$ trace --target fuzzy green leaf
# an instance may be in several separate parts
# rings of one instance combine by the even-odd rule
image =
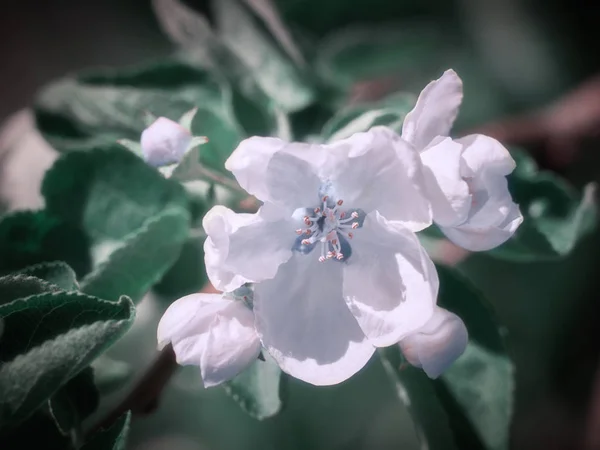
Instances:
[[[0,220],[0,273],[6,273],[25,268],[35,264],[60,260],[65,262],[80,276],[88,272],[91,267],[91,258],[89,252],[90,240],[81,229],[74,225],[45,211],[23,211],[9,214]]]
[[[57,261],[52,262],[41,263],[27,267],[17,272],[20,274],[35,277],[41,279],[56,286],[65,291],[77,290],[78,286],[75,273],[68,265],[63,262]]]
[[[219,35],[223,41],[243,63],[254,80],[260,87],[277,105],[287,112],[295,111],[303,108],[313,101],[315,93],[294,64],[278,47],[276,43],[260,27],[246,6],[237,0],[219,0],[212,3],[215,13],[216,26]]]
[[[510,240],[500,247],[489,252],[489,254],[499,258],[517,261],[549,260],[564,257],[572,251],[579,241],[588,235],[597,225],[596,185],[591,183],[586,186],[582,197],[567,182],[551,172],[539,171],[533,159],[522,151],[511,151],[518,167],[509,177],[509,188],[524,217],[524,221]]]
[[[136,312],[130,298],[123,297],[116,303],[73,292],[50,292],[15,300],[0,306],[0,319],[3,323],[3,332],[0,343],[2,349],[0,367],[0,428],[12,427],[28,417],[71,379],[86,367],[124,333],[131,325]]]
[[[415,430],[423,448],[434,450],[457,450],[454,432],[451,428],[447,412],[438,398],[431,382],[423,372],[402,362],[401,352],[398,346],[393,346],[379,350],[379,355],[385,370],[393,384],[399,398],[408,409],[412,417]]]
[[[270,357],[266,356],[265,361],[257,360],[249,366],[246,370],[224,385],[226,392],[251,416],[259,420],[263,420],[278,413],[282,406],[282,401],[280,397],[280,393],[282,388],[282,375],[281,371],[277,365]]]
[[[492,311],[478,291],[474,289],[469,281],[454,270],[443,266],[437,266],[440,282],[439,305],[455,313],[464,321],[469,333],[469,343],[465,352],[435,383],[439,394],[447,411],[460,448],[466,448],[492,450],[508,450],[510,424],[513,410],[514,366],[507,353],[504,342],[505,329],[499,327],[494,319]]]
[[[189,229],[189,212],[181,208],[169,208],[151,218],[125,240],[117,248],[112,248],[108,257],[89,274],[81,280],[81,291],[91,295],[113,300],[118,299],[120,295],[127,295],[138,302],[142,297],[169,269],[177,260],[188,235]]]
[[[100,399],[98,390],[95,385],[93,368],[87,367],[70,380],[51,397],[48,401],[48,408],[59,430],[66,436],[72,436],[76,445],[82,440],[82,421],[96,410],[99,404]]]

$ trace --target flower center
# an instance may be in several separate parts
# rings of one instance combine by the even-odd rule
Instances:
[[[338,200],[331,208],[328,203],[329,197],[325,195],[322,199],[322,206],[316,208],[309,214],[303,217],[306,228],[301,228],[296,230],[296,234],[303,237],[301,244],[305,246],[312,246],[320,242],[321,253],[319,259],[320,263],[333,258],[341,261],[346,257],[342,251],[341,236],[350,239],[354,238],[352,230],[360,226],[358,219],[360,215],[355,211],[351,212],[340,210],[344,200]]]

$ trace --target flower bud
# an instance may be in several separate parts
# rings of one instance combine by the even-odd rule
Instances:
[[[192,134],[178,123],[164,117],[160,117],[141,133],[141,147],[143,156],[146,162],[152,166],[159,167],[180,162],[188,149],[192,140]]]
[[[400,341],[399,345],[406,360],[412,365],[423,369],[428,376],[433,379],[439,377],[465,351],[468,341],[468,332],[462,320],[455,314],[442,308],[437,307],[429,321],[422,327]]]

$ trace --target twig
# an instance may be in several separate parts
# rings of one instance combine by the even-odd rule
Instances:
[[[131,411],[135,415],[143,415],[148,414],[154,411],[158,405],[158,398],[178,367],[176,361],[172,346],[169,345],[161,351],[156,359],[127,397],[108,413],[106,417],[97,424],[88,432],[88,436],[99,430],[110,426],[127,411]]]

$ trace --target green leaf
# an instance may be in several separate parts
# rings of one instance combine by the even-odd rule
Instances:
[[[267,95],[282,109],[287,112],[296,111],[305,107],[313,101],[315,93],[291,60],[280,50],[276,44],[264,30],[260,28],[255,19],[245,6],[236,0],[219,0],[211,2],[215,15],[216,27],[222,40],[242,62],[254,80]]]
[[[19,271],[19,274],[35,277],[43,280],[55,285],[61,289],[66,291],[77,290],[78,286],[75,273],[68,265],[60,261],[55,261],[53,262],[41,263],[27,267]]]
[[[406,21],[375,26],[352,26],[333,32],[320,42],[315,62],[315,68],[319,76],[329,84],[345,92],[353,85],[362,80],[385,77],[395,73],[402,73],[401,87],[405,90],[419,89],[425,87],[414,85],[428,79],[433,75],[448,67],[448,55],[452,53],[453,48],[448,39],[448,34],[433,24],[421,24],[417,26]]]
[[[170,299],[177,298],[196,292],[200,291],[208,281],[204,261],[204,239],[194,236],[190,236],[184,244],[178,259],[160,281],[159,283],[154,286],[154,290],[161,295],[166,296]]]
[[[86,367],[124,333],[131,326],[136,311],[129,297],[122,297],[116,303],[73,292],[51,292],[19,299],[0,306],[0,318],[5,326],[1,339],[2,351],[0,369],[0,428],[13,427],[29,416],[71,379]]]
[[[517,261],[530,261],[556,259],[568,255],[582,238],[586,237],[597,225],[596,185],[591,183],[586,186],[582,197],[567,182],[551,172],[539,171],[533,159],[522,151],[513,151],[512,154],[517,163],[517,168],[509,177],[509,188],[514,199],[519,206],[524,217],[524,221],[510,241],[488,253],[499,258]]]
[[[116,145],[97,149],[88,153],[78,152],[63,155],[47,172],[42,183],[42,193],[46,202],[46,211],[84,230],[94,244],[122,240],[142,226],[148,218],[155,216],[171,205],[187,208],[187,200],[184,190],[178,183],[165,179],[155,170],[126,150]]]
[[[143,296],[169,269],[176,262],[189,231],[189,214],[186,210],[179,208],[170,208],[149,219],[136,232],[126,239],[116,249],[112,249],[110,255],[89,274],[81,280],[81,291],[91,295],[112,300],[118,299],[120,295],[127,295],[136,301],[140,301]]]
[[[60,151],[83,150],[114,143],[120,139],[128,139],[134,142],[139,142],[141,132],[147,126],[144,120],[145,111],[157,116],[164,116],[176,121],[184,113],[197,106],[214,111],[225,111],[224,95],[228,88],[222,79],[204,70],[174,59],[169,59],[127,69],[112,69],[87,73],[77,77],[60,80],[46,87],[36,100],[36,115],[38,128],[54,147]]]
[[[115,300],[126,294],[137,301],[162,277],[176,260],[188,235],[190,216],[188,209],[192,204],[181,185],[165,178],[138,158],[124,149],[115,146],[90,152],[80,152],[63,155],[47,173],[42,185],[42,191],[45,196],[47,211],[84,230],[91,240],[94,263],[93,270],[81,280],[81,291],[106,299]]]
[[[239,375],[224,385],[226,392],[251,416],[259,420],[263,420],[273,416],[279,412],[282,406],[282,401],[280,397],[280,393],[283,385],[281,371],[277,365],[270,357],[266,356],[264,362],[258,359]]]
[[[89,366],[70,380],[51,397],[48,401],[49,410],[59,430],[66,436],[73,436],[74,444],[78,447],[82,437],[82,421],[94,412],[98,407],[100,399],[98,390],[95,385],[94,380],[94,371]]]
[[[505,348],[503,336],[506,332],[496,324],[490,308],[484,301],[480,293],[474,289],[468,280],[452,269],[438,265],[437,269],[440,280],[439,305],[455,313],[464,321],[469,333],[469,343],[465,352],[435,383],[440,397],[444,403],[460,448],[495,450],[508,449],[510,424],[513,410],[514,368]]]
[[[325,141],[330,142],[346,138],[358,132],[362,132],[366,131],[372,127],[380,125],[388,127],[401,134],[404,118],[414,105],[415,99],[414,95],[403,93],[397,93],[380,102],[346,107],[338,111],[324,126],[321,135]]]
[[[0,220],[0,273],[15,271],[38,263],[55,261],[60,260],[66,262],[80,276],[89,271],[91,266],[91,259],[89,253],[89,239],[79,228],[45,211],[26,211],[9,214]]]
[[[126,442],[131,420],[131,413],[128,412],[122,416],[112,425],[109,428],[98,431],[81,447],[81,450],[124,450],[126,447]]]
[[[37,278],[25,275],[17,274],[19,275],[9,275],[0,278],[0,305],[9,303],[17,299],[31,296],[47,292],[56,292],[61,291],[59,287],[53,284]]]
[[[438,398],[432,383],[421,370],[411,367],[404,363],[398,345],[379,350],[379,356],[385,370],[393,384],[399,398],[408,409],[413,421],[418,438],[424,448],[432,450],[453,450],[458,449],[453,431],[450,426],[448,414]]]

